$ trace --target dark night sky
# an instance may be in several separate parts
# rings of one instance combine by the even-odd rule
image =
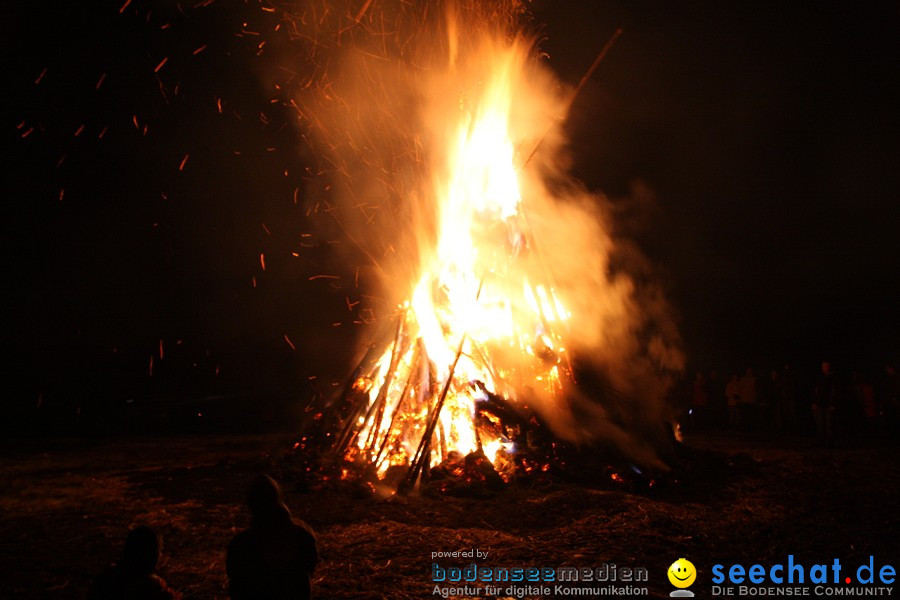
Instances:
[[[900,70],[900,9],[896,3],[807,5],[803,3],[709,2],[664,3],[606,2],[547,28],[547,48],[564,77],[573,81],[617,22],[626,31],[573,111],[574,150],[579,175],[592,186],[623,195],[632,181],[641,180],[655,192],[657,203],[638,239],[663,270],[678,308],[690,357],[706,364],[725,357],[755,362],[783,358],[817,360],[826,354],[846,363],[880,359],[897,350],[900,339],[898,276],[900,272],[898,192],[900,188],[896,75]]]
[[[345,302],[361,299],[334,231],[324,231],[292,203],[295,188],[305,189],[303,155],[290,115],[261,81],[277,70],[286,48],[276,40],[258,57],[258,36],[235,37],[241,29],[270,30],[279,18],[243,2],[220,0],[205,7],[179,9],[175,2],[135,2],[120,14],[118,1],[88,8],[16,2],[3,9],[14,33],[3,52],[12,107],[5,110],[5,139],[14,156],[7,168],[2,236],[4,264],[2,298],[5,378],[19,397],[64,396],[118,379],[111,397],[149,386],[145,394],[178,394],[146,383],[149,356],[157,354],[157,370],[180,361],[202,371],[222,367],[222,391],[261,383],[285,390],[301,388],[306,374],[345,370],[358,327]],[[618,25],[626,31],[575,103],[569,125],[576,174],[589,187],[622,199],[624,230],[632,234],[657,267],[678,312],[689,359],[702,365],[791,360],[814,362],[827,353],[848,365],[894,358],[900,346],[898,225],[900,221],[897,75],[900,70],[900,8],[893,2],[827,4],[746,2],[564,2],[537,0],[533,5],[551,65],[564,80],[574,84]],[[637,185],[652,191],[653,202],[624,200]],[[342,280],[308,280],[318,273],[338,273]],[[158,361],[160,338],[168,358]]]

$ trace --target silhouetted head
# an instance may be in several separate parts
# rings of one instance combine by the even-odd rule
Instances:
[[[258,475],[250,483],[247,494],[247,504],[255,521],[269,521],[281,515],[287,511],[283,501],[280,487],[276,481],[267,475]]]
[[[821,364],[821,371],[824,375],[828,375],[831,373],[832,367],[831,362],[827,360],[824,360]]]
[[[125,541],[119,566],[130,572],[143,575],[150,575],[156,567],[159,558],[160,546],[160,539],[153,529],[147,526],[139,526],[129,531]]]

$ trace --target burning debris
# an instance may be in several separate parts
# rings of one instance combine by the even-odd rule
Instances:
[[[302,18],[294,23],[298,39],[312,40],[310,55],[319,68],[298,94],[297,111],[318,139],[318,147],[335,167],[334,178],[364,219],[332,215],[371,261],[390,312],[339,396],[319,411],[317,424],[346,476],[350,473],[404,489],[414,488],[425,475],[434,481],[460,480],[490,487],[558,464],[558,442],[581,443],[606,438],[653,466],[661,465],[651,444],[631,436],[635,421],[661,419],[656,403],[665,387],[664,370],[678,366],[672,336],[655,331],[665,316],[642,305],[638,282],[612,267],[615,245],[598,212],[598,199],[588,195],[564,172],[561,127],[575,92],[565,90],[541,64],[532,39],[522,32],[523,10],[520,3],[449,2],[443,12],[389,3],[368,3],[357,13],[326,5],[313,26]],[[630,397],[636,407],[623,411],[601,403],[577,383],[576,360],[609,373],[603,392],[610,397]],[[328,15],[340,15],[327,36]]]

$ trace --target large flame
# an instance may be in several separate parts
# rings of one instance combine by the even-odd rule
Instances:
[[[374,378],[358,381],[372,405],[383,401],[384,408],[362,420],[364,427],[356,439],[357,447],[376,460],[382,474],[390,464],[401,464],[414,454],[427,425],[428,416],[442,400],[434,433],[436,442],[429,447],[431,464],[439,463],[453,451],[465,454],[481,450],[492,462],[501,448],[510,450],[510,441],[488,424],[481,426],[476,418],[476,405],[488,391],[512,400],[538,392],[559,398],[568,371],[564,333],[570,313],[552,285],[550,272],[540,270],[523,202],[521,173],[535,142],[532,127],[524,134],[514,126],[538,115],[512,117],[529,54],[520,39],[508,44],[482,43],[475,48],[474,60],[451,56],[444,77],[460,90],[458,110],[438,114],[434,128],[447,128],[447,152],[435,153],[444,160],[433,167],[433,180],[437,235],[422,239],[420,274],[409,301],[401,307],[402,321],[397,338],[378,361]],[[426,367],[431,371],[414,386],[403,382],[416,376],[411,370]]]

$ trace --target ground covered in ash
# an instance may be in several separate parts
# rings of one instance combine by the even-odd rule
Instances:
[[[431,564],[465,565],[466,559],[434,559],[431,553],[475,549],[488,553],[481,566],[597,567],[604,563],[648,569],[650,597],[669,597],[666,569],[682,555],[698,566],[697,597],[708,597],[712,564],[783,564],[792,553],[796,562],[861,565],[874,555],[876,566],[898,563],[900,460],[896,446],[860,442],[825,450],[802,438],[765,439],[711,434],[687,439],[675,472],[651,487],[617,480],[614,470],[599,471],[578,484],[549,477],[475,497],[423,495],[409,498],[371,496],[352,486],[303,482],[292,467],[291,439],[284,435],[152,437],[125,439],[4,442],[0,470],[0,596],[20,598],[83,598],[93,576],[115,559],[129,524],[147,523],[164,537],[164,559],[159,572],[186,598],[226,598],[225,549],[232,535],[249,523],[242,503],[245,484],[254,473],[267,471],[283,480],[288,506],[318,532],[321,562],[313,580],[317,598],[427,598],[432,597]]]

